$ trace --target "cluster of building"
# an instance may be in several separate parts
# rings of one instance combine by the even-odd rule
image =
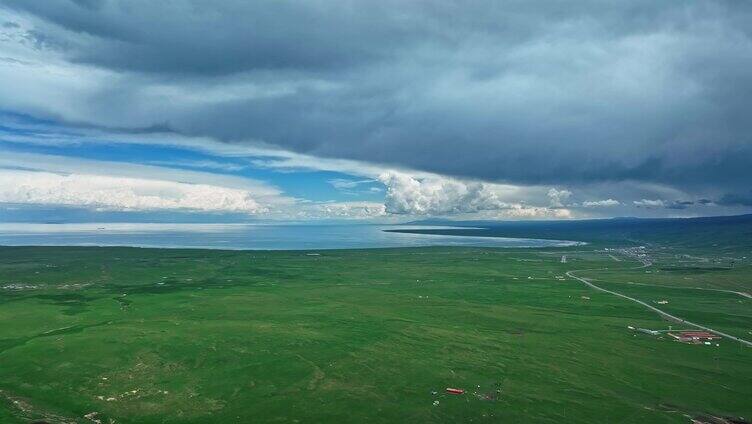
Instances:
[[[668,332],[667,334],[672,337],[682,342],[689,343],[697,344],[704,343],[708,343],[708,344],[714,340],[718,340],[722,338],[715,334],[709,332],[703,331],[682,331],[678,332]]]
[[[663,334],[670,336],[680,342],[694,344],[702,344],[711,345],[713,341],[722,339],[722,337],[716,334],[707,331],[689,330],[671,330],[669,326],[669,330],[654,330],[642,328],[636,328],[630,325],[627,328],[634,331],[638,331],[644,333],[654,336],[660,336]]]

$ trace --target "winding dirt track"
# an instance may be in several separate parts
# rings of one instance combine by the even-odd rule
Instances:
[[[585,270],[577,270],[567,271],[566,275],[583,283],[596,290],[614,295],[631,301],[639,304],[657,313],[664,318],[701,329],[741,343],[750,347],[752,347],[752,342],[734,336],[705,326],[688,321],[657,308],[647,303],[626,295],[611,290],[605,289],[594,284],[583,277],[576,276],[574,272],[590,271],[599,270],[597,269],[587,269]],[[653,264],[650,262],[644,262],[642,266],[636,268],[636,269],[649,267]]]

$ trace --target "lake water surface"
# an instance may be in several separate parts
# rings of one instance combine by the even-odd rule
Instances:
[[[322,225],[304,224],[165,224],[114,223],[60,224],[0,223],[0,245],[13,246],[43,245],[48,246],[126,246],[149,247],[271,250],[303,250],[435,246],[520,247],[571,246],[579,243],[566,241],[527,239],[411,234],[384,232],[383,229],[436,228],[452,228],[447,227],[352,224],[330,224]]]

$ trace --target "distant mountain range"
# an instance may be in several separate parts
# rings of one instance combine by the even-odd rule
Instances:
[[[740,249],[752,251],[752,213],[747,215],[687,218],[636,218],[628,217],[605,219],[536,221],[495,221],[485,220],[455,221],[443,219],[430,219],[415,221],[402,225],[433,226],[477,227],[479,228],[389,230],[390,231],[426,234],[457,235],[466,235],[490,237],[517,237],[582,241],[612,245],[635,244],[669,244],[677,246],[729,249],[736,251]]]
[[[677,218],[654,218],[620,217],[593,219],[571,220],[516,220],[512,221],[498,220],[456,220],[437,218],[432,218],[407,222],[398,225],[416,225],[437,226],[488,227],[551,224],[573,224],[589,226],[592,225],[613,225],[613,223],[661,222],[692,223],[735,223],[748,222],[752,221],[752,214],[746,214],[742,215],[701,217]]]

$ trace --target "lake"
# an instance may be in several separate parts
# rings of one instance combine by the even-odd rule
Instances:
[[[536,247],[569,246],[580,244],[576,242],[552,240],[411,234],[384,232],[383,229],[440,228],[449,228],[453,227],[360,224],[164,224],[118,223],[52,224],[0,223],[0,245],[13,246],[131,246],[140,247],[281,250],[348,249],[435,246],[514,247]]]

